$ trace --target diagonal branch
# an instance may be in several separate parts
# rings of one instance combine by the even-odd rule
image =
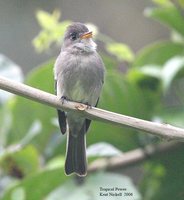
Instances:
[[[94,161],[90,164],[88,168],[88,172],[93,172],[99,170],[112,170],[122,168],[120,169],[125,168],[134,165],[136,165],[140,163],[158,155],[160,156],[162,154],[163,156],[165,152],[168,152],[178,148],[180,148],[183,146],[175,142],[171,142],[169,143],[165,143],[154,145],[149,145],[143,148],[139,148],[126,152],[119,156],[116,156],[108,158],[100,158]]]
[[[16,82],[0,76],[0,89],[2,89],[23,97],[27,98],[40,103],[48,105],[52,107],[66,111],[71,111],[76,112],[80,115],[86,118],[93,120],[97,120],[102,122],[109,123],[121,126],[127,126],[133,128],[153,134],[153,135],[161,137],[169,140],[173,140],[184,141],[184,129],[172,126],[168,124],[162,124],[148,121],[128,116],[123,115],[93,107],[88,110],[86,105],[80,103],[67,101],[63,105],[58,97],[54,95],[32,87],[26,85],[21,83]]]

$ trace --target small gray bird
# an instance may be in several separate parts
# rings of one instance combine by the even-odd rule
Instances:
[[[92,34],[84,24],[80,23],[74,23],[68,27],[65,34],[63,44],[61,48],[61,51],[55,63],[54,69],[55,81],[55,87],[57,96],[64,102],[65,99],[82,103],[86,104],[90,106],[97,106],[102,87],[104,80],[104,73],[105,71],[103,62],[100,56],[96,51],[96,45],[92,39]],[[85,135],[90,125],[90,120],[79,116],[75,113],[71,112],[65,112],[58,109],[58,116],[61,133],[65,134],[68,125],[67,145],[67,149],[65,165],[65,171],[67,175],[75,173],[79,176],[85,176],[87,172],[86,149],[86,137]]]

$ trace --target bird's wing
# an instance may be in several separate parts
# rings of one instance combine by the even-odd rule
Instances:
[[[92,120],[87,119],[85,120],[86,126],[85,124],[86,128],[86,133],[88,131],[91,121]],[[99,101],[99,97],[95,106],[96,108],[97,106]]]
[[[91,120],[87,119],[85,121],[86,125],[85,123],[86,128],[86,132],[87,132],[91,123]],[[99,99],[98,97],[95,107],[97,107],[99,100]],[[102,86],[104,83],[104,78],[102,81]]]
[[[65,134],[67,125],[66,124],[66,116],[65,112],[58,109],[57,110],[58,116],[58,120],[61,132],[63,133],[61,134]],[[57,96],[57,80],[55,80],[55,93]]]

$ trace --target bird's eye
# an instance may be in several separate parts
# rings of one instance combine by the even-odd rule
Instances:
[[[70,34],[70,38],[73,40],[76,40],[77,38],[77,34],[78,33],[74,32]]]

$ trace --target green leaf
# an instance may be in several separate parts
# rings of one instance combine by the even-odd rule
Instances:
[[[100,172],[102,173],[98,173],[90,175],[86,178],[84,184],[80,185],[80,186],[75,184],[75,182],[71,180],[65,183],[65,184],[58,188],[49,195],[46,199],[47,200],[60,200],[62,196],[63,197],[67,197],[67,200],[74,200],[72,199],[81,200],[87,200],[89,199],[98,200],[102,198],[108,199],[112,199],[121,200],[127,198],[130,200],[140,200],[141,198],[140,194],[135,187],[132,182],[128,177],[121,175],[110,173],[104,173]],[[118,194],[122,196],[110,196],[114,194]],[[112,191],[104,191],[103,188],[108,189]],[[127,197],[126,195],[127,193],[131,194],[131,195]]]
[[[140,68],[132,68],[127,75],[127,78],[131,84],[133,84],[137,85],[138,88],[139,86],[139,90],[143,90],[145,95],[146,101],[148,101],[151,106],[151,104],[153,105],[158,104],[160,100],[159,99],[160,96],[162,91],[161,90],[161,84],[159,71],[160,73],[161,71],[156,65],[154,69],[154,65],[147,65],[138,69]]]
[[[178,127],[184,128],[184,119],[183,121],[184,115],[184,107],[182,106],[175,106],[171,107],[168,107],[160,109],[157,113],[157,116],[161,119],[163,123],[166,123],[174,125]]]
[[[46,166],[46,169],[52,170],[60,167],[64,168],[65,161],[65,157],[63,156],[57,156],[55,157],[50,160],[49,161]]]
[[[125,61],[132,62],[134,58],[134,55],[130,48],[126,45],[122,43],[117,43],[113,42],[111,43],[107,43],[106,48],[108,52],[115,56],[116,56],[119,61]]]
[[[0,55],[0,75],[15,81],[22,82],[23,80],[23,74],[21,68],[16,64],[8,58],[1,54]],[[11,97],[12,97],[12,94],[4,91],[2,90],[0,90],[0,103],[4,103],[5,102]]]
[[[171,1],[169,0],[152,0],[152,1],[160,6],[169,7],[167,6],[172,6],[173,5]]]
[[[106,109],[122,114],[136,117],[141,118],[148,119],[154,107],[148,99],[148,94],[145,98],[145,93],[138,87],[136,85],[126,81],[124,75],[115,70],[109,70],[107,72],[103,90],[98,107]],[[137,147],[139,143],[138,139],[136,135],[137,131],[133,129],[121,128],[117,126],[114,126],[110,124],[97,122],[93,121],[89,133],[87,136],[87,140],[88,144],[91,144],[101,142],[101,141],[109,143],[122,150],[123,151]]]
[[[5,152],[3,157],[1,159],[1,167],[9,174],[16,177],[21,178],[24,176],[29,175],[32,173],[37,171],[39,167],[39,156],[37,150],[32,146],[28,146],[24,148],[19,148],[21,149],[13,152],[8,152],[7,150],[7,153]]]
[[[164,91],[167,91],[169,88],[172,82],[181,69],[183,69],[184,67],[184,57],[178,56],[176,56],[172,58],[167,61],[163,67],[161,75],[161,79],[163,84]]]
[[[7,105],[8,104],[4,104],[1,108],[0,106],[0,149],[5,147],[5,146],[7,142],[7,136],[11,128],[12,122],[12,117],[11,112]]]
[[[161,186],[161,181],[165,175],[166,171],[164,166],[162,164],[158,163],[156,163],[152,164],[152,162],[151,162],[146,163],[144,167],[144,171],[145,175],[143,180],[141,184],[141,189],[144,199],[148,200],[152,200],[152,198],[154,195],[156,191],[158,191]]]
[[[24,138],[20,141],[21,146],[25,146],[31,142],[34,138],[35,137],[39,134],[42,128],[41,123],[39,120],[35,120],[28,131],[27,132],[27,133]]]
[[[162,85],[162,88],[164,92],[167,92],[171,85],[173,81],[182,70],[184,66],[184,58],[181,56],[175,56],[168,60],[163,66],[155,65],[146,65],[141,67],[139,73],[144,73],[142,74],[147,75],[151,77],[155,77],[155,78],[159,79]],[[130,79],[130,75],[129,73],[129,77]]]
[[[60,46],[61,41],[64,37],[64,34],[67,28],[71,23],[71,21],[66,20],[64,21],[63,21],[59,23],[58,22],[57,28],[54,29],[51,34],[51,38],[53,39],[53,42],[55,42],[59,44]]]
[[[39,10],[38,12],[37,10],[36,16],[39,23],[43,29],[52,30],[57,24],[60,17],[60,12],[57,10],[54,11],[53,14],[51,14],[45,11],[41,10]]]
[[[19,200],[17,199],[22,200],[26,200],[25,193],[25,191],[23,187],[19,187],[17,188],[12,192],[11,196],[11,200]]]
[[[51,14],[42,10],[39,10],[37,13],[37,19],[42,28],[42,29],[38,35],[34,38],[32,42],[35,48],[38,52],[42,52],[50,47],[52,43],[60,43],[65,31],[67,26],[72,22],[68,21],[65,21],[59,22],[60,14],[61,13],[57,10],[54,11],[53,14]]]
[[[10,100],[13,96],[13,94],[11,93],[6,92],[2,90],[0,90],[0,106],[1,106],[2,103],[4,105],[1,107],[0,108],[0,150],[2,147],[3,149],[6,144],[7,140],[7,136],[11,127],[12,119],[11,112],[8,106],[8,100]],[[16,64],[4,55],[0,54],[0,75],[2,76],[18,82],[22,82],[23,80],[23,74],[21,68]]]
[[[184,175],[183,171],[184,167],[184,156],[183,158],[184,150],[184,145],[177,145],[179,146],[173,149],[173,150],[159,155],[155,158],[150,161],[147,166],[147,170],[145,172],[144,180],[143,185],[141,189],[144,194],[144,199],[149,200],[161,200],[165,199],[170,200],[176,199],[179,200],[183,200],[183,185]],[[176,168],[177,165],[177,170]]]
[[[17,179],[14,178],[10,176],[4,176],[3,173],[0,177],[0,186],[1,190],[0,195],[2,197],[5,191],[6,191],[10,188],[16,184],[17,184]]]
[[[116,148],[112,145],[108,143],[104,142],[101,142],[93,144],[88,147],[86,152],[88,157],[89,155],[90,157],[93,156],[93,157],[100,156],[107,156],[105,157],[114,156],[120,155],[123,153],[118,149]]]
[[[175,31],[172,31],[171,36],[171,40],[176,43],[181,43],[179,44],[184,45],[184,36]]]
[[[102,58],[105,65],[106,70],[108,71],[109,70],[113,70],[117,69],[117,67],[118,63],[116,59],[112,59],[110,56],[100,52],[100,54]]]
[[[183,8],[184,8],[184,0],[178,0],[179,5]]]
[[[137,55],[133,63],[133,68],[136,67],[141,67],[147,65],[157,65],[162,66],[166,61],[172,57],[179,55],[183,56],[184,49],[183,45],[176,43],[175,43],[168,41],[164,41],[155,43],[149,45],[141,50]]]
[[[182,67],[182,65],[174,66],[169,65],[169,68],[167,62],[172,58],[178,57],[178,58],[183,56],[184,49],[183,45],[177,43],[169,42],[163,41],[165,42],[161,42],[149,45],[139,52],[133,63],[132,67],[128,72],[127,76],[129,81],[134,82],[143,88],[147,87],[147,88],[158,92],[159,96],[161,91],[160,89],[164,89],[164,93],[169,88],[172,81],[175,77],[175,76]],[[167,70],[170,75],[169,77],[166,73]]]
[[[16,193],[18,188],[18,190],[21,189],[21,193],[24,194],[26,200],[27,199],[43,199],[53,190],[61,184],[62,184],[68,179],[70,179],[63,173],[63,169],[61,168],[57,168],[50,170],[46,170],[39,172],[35,173],[35,174],[28,177],[22,180],[18,183],[7,190],[1,199],[2,200],[12,200],[12,195]]]
[[[34,47],[35,47],[36,51],[38,52],[42,52],[50,47],[50,45],[52,41],[50,35],[47,31],[43,30],[41,31],[40,32],[35,38],[34,38],[32,42]]]
[[[173,6],[166,6],[168,7],[151,8],[146,9],[145,11],[145,15],[159,21],[160,22],[166,25],[170,28],[176,31],[182,35],[184,35],[184,28],[183,23],[184,25],[184,19],[183,17],[177,8]]]
[[[38,120],[42,128],[40,131],[41,134],[37,133],[32,142],[41,152],[50,140],[52,135],[55,128],[52,124],[51,120],[56,116],[56,111],[52,108],[42,104],[37,103],[22,97],[17,97],[11,101],[9,105],[12,111],[12,115],[13,119],[12,123],[12,127],[8,136],[8,143],[16,143],[23,139],[31,128],[36,120]],[[53,67],[54,63],[51,61],[35,69],[30,73],[26,79],[25,83],[32,86],[51,93],[54,93],[54,88]]]
[[[67,26],[72,22],[69,21],[64,21],[60,23],[57,23],[57,25],[51,28],[49,29],[51,30],[44,30],[46,29],[41,30],[39,34],[34,38],[32,42],[34,46],[38,52],[41,52],[48,49],[51,45],[53,43],[55,43],[60,44],[62,37],[63,39],[64,33],[65,31]]]
[[[144,73],[143,74],[151,76],[156,78],[161,79],[162,73],[161,75],[162,71],[161,66],[157,65],[144,65],[146,66],[142,66],[140,70],[140,72]]]

